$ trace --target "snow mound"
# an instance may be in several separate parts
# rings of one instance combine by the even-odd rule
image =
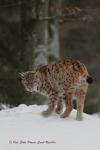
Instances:
[[[77,121],[75,120],[76,114],[76,110],[73,110],[71,114],[68,118],[62,119],[56,114],[54,113],[51,117],[47,118],[44,118],[40,115],[41,111],[45,110],[47,106],[39,106],[35,105],[27,106],[23,104],[22,104],[18,106],[18,107],[10,109],[0,111],[0,150],[52,150],[61,150],[62,147],[65,150],[100,150],[100,146],[99,142],[100,136],[100,119],[90,115],[84,114],[84,120],[82,121]]]

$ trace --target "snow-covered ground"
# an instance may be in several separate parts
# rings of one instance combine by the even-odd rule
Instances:
[[[52,150],[62,150],[60,149],[67,150],[100,150],[100,119],[90,115],[84,114],[84,120],[82,121],[76,121],[75,119],[76,115],[76,111],[74,109],[69,118],[63,119],[61,119],[57,114],[53,114],[52,116],[48,118],[44,118],[40,115],[41,111],[45,110],[47,106],[39,106],[35,105],[27,106],[23,104],[18,107],[10,109],[8,109],[0,111],[0,150]]]

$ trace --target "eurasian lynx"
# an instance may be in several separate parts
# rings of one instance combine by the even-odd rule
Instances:
[[[83,116],[82,115],[83,113],[85,96],[87,92],[88,87],[88,83],[92,83],[92,77],[89,75],[87,70],[84,64],[81,63],[77,60],[76,60],[69,58],[65,58],[67,59],[63,59],[54,64],[50,64],[40,67],[40,68],[33,71],[21,72],[22,83],[27,91],[31,92],[35,91],[40,93],[48,97],[49,99],[48,105],[48,109],[47,110],[42,112],[42,115],[46,117],[50,116],[55,110],[61,117],[62,118],[68,117],[71,112],[73,107],[72,102],[73,97],[77,97],[77,115],[76,119],[78,120],[82,120]],[[66,108],[64,112],[62,112],[63,110],[63,101],[65,104]]]

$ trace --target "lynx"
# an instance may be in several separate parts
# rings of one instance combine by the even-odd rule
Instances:
[[[20,73],[22,79],[22,83],[27,91],[31,92],[35,91],[40,93],[48,97],[49,101],[48,102],[48,106],[47,110],[42,112],[43,117],[47,117],[51,115],[54,111],[59,114],[61,118],[64,118],[69,116],[73,108],[73,98],[76,97],[77,99],[77,114],[76,119],[78,120],[82,120],[83,118],[83,116],[84,102],[88,87],[88,83],[92,83],[93,80],[91,76],[89,75],[87,70],[84,64],[77,60],[75,60],[70,58],[67,58],[63,59],[54,64],[49,64],[41,67],[33,71],[29,71]],[[63,112],[63,103],[65,103],[65,109]]]

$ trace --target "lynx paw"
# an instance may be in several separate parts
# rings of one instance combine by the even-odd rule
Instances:
[[[76,120],[81,121],[83,120],[83,117],[82,116],[78,116],[77,115]]]
[[[61,118],[65,118],[69,116],[67,113],[63,113],[60,117]]]
[[[48,117],[52,114],[51,113],[47,111],[44,111],[41,113],[43,117]]]
[[[61,114],[60,118],[65,118],[69,116],[70,113],[71,112],[66,110],[65,112]]]

